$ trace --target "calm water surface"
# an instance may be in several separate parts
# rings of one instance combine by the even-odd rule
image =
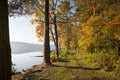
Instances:
[[[12,56],[12,63],[15,64],[14,68],[16,69],[14,70],[21,71],[23,69],[31,68],[32,66],[41,64],[43,61],[43,57],[37,57],[39,56],[43,56],[43,44],[34,44],[30,43],[18,42],[11,42]],[[50,45],[52,51],[54,48],[54,46],[52,45]]]
[[[15,54],[12,54],[12,63],[16,65],[14,67],[17,71],[21,71],[22,69],[26,69],[30,68],[34,65],[37,65],[42,63],[43,61],[43,57],[35,57],[37,56],[41,56],[44,54],[41,52],[32,52],[30,53]]]

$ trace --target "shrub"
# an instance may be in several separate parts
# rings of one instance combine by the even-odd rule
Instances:
[[[95,52],[96,56],[94,56],[93,60],[95,63],[96,61],[98,65],[106,71],[109,71],[117,68],[120,67],[120,65],[119,67],[116,63],[118,60],[118,56],[114,54],[110,53],[96,53]]]
[[[17,72],[15,68],[13,67],[17,65],[16,64],[12,64],[12,66],[11,73],[14,74]]]

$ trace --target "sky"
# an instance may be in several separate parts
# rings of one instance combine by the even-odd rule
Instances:
[[[10,41],[13,42],[13,41],[16,42],[24,42],[33,43],[37,43],[38,41],[37,37],[36,36],[35,29],[35,25],[31,25],[29,21],[34,17],[31,16],[22,16],[18,17],[9,17],[9,25],[10,37]]]

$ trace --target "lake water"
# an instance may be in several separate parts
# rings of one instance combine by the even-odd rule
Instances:
[[[12,56],[12,63],[15,64],[14,68],[16,69],[14,70],[21,71],[23,70],[21,69],[27,69],[32,67],[32,66],[41,64],[43,61],[43,57],[37,57],[39,56],[43,56],[43,44],[35,44],[31,43],[17,42],[11,42]],[[54,48],[53,44],[52,46],[51,44],[51,50],[55,49]]]
[[[36,43],[37,39],[36,34],[36,30],[35,25],[31,25],[29,21],[35,17],[33,16],[18,16],[14,17],[9,17],[9,21],[10,37],[11,44],[12,54],[12,63],[17,65],[13,67],[18,71],[21,71],[23,69],[31,68],[32,66],[40,64],[43,62],[43,57],[32,57],[34,56],[38,56],[43,55],[43,42],[39,43],[41,42],[37,43],[39,42]]]
[[[23,69],[27,69],[32,67],[33,65],[37,65],[42,63],[43,61],[43,57],[35,57],[38,56],[42,56],[43,54],[43,52],[30,52],[32,53],[28,53],[16,54],[12,54],[12,63],[15,64],[14,68],[16,69],[14,70],[21,71]]]

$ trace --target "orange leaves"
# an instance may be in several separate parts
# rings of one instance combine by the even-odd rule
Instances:
[[[38,38],[43,37],[43,32],[44,28],[43,24],[39,24],[41,25],[36,26],[36,35]]]
[[[116,38],[119,40],[120,40],[120,33],[118,34],[116,34],[115,37]]]
[[[40,11],[39,9],[35,11],[37,12],[34,13],[35,18],[31,20],[30,21],[30,22],[33,26],[35,23],[36,29],[36,35],[39,39],[43,37],[43,35],[44,29],[43,31],[44,27],[44,14],[41,12]],[[42,2],[38,4],[43,4],[43,2]]]
[[[57,7],[55,8],[59,9],[61,6],[61,4],[59,4],[55,6]]]

